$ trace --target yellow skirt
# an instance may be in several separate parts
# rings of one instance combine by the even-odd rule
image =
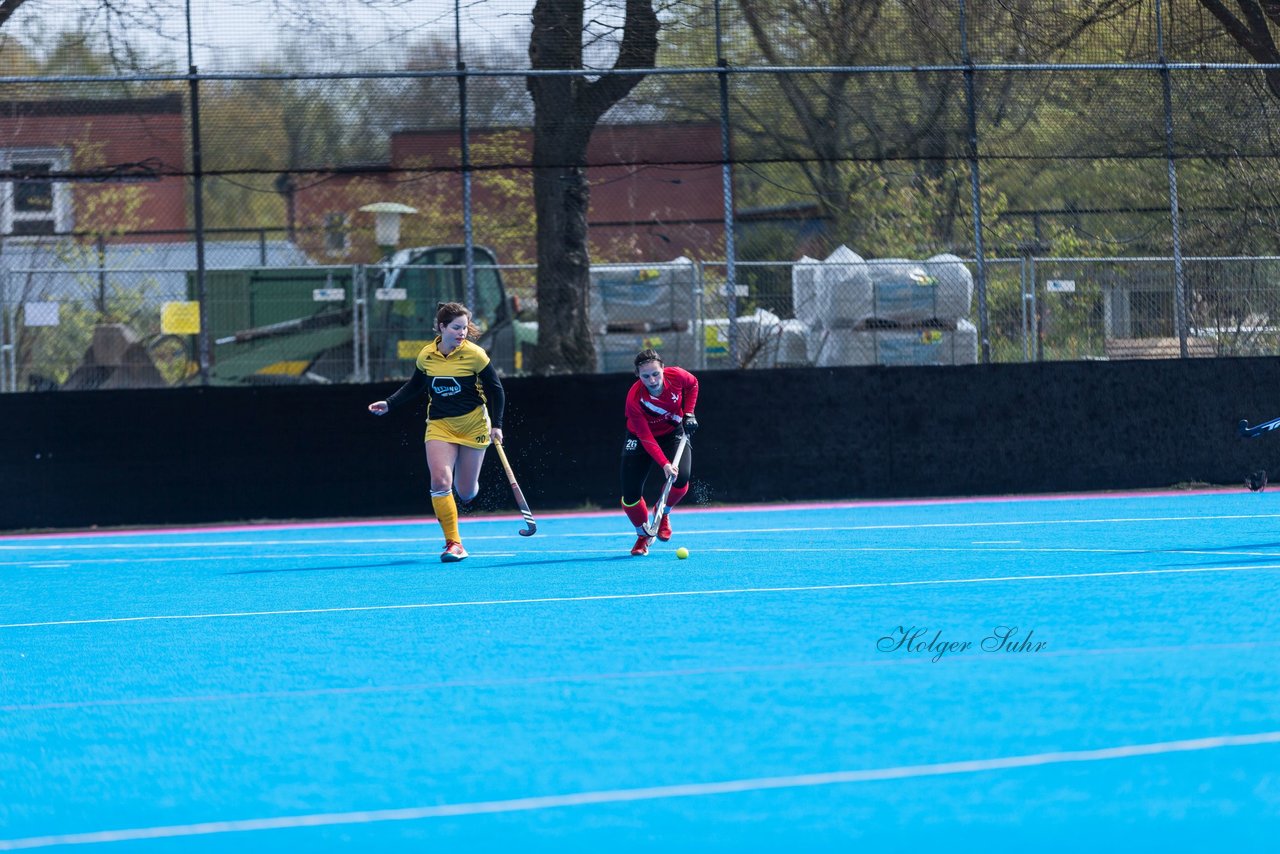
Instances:
[[[447,418],[428,418],[424,441],[439,440],[462,446],[483,449],[490,445],[490,423],[486,407],[482,405],[464,415]]]

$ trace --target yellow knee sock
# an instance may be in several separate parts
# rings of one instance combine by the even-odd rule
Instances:
[[[436,517],[443,530],[446,541],[461,542],[458,525],[458,513],[456,503],[451,491],[440,495],[433,493],[431,498]]]

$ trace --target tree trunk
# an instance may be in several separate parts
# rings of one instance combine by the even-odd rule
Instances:
[[[1280,26],[1280,7],[1266,0],[1236,0],[1235,6],[1241,14],[1238,18],[1221,0],[1200,0],[1201,5],[1217,18],[1230,37],[1258,63],[1273,64],[1280,62],[1280,53],[1272,33],[1272,26]],[[1280,71],[1274,68],[1264,69],[1264,78],[1272,96],[1280,100]]]
[[[644,75],[602,75],[593,80],[585,76],[528,76],[527,87],[534,103],[533,150],[534,198],[536,221],[539,342],[532,360],[535,373],[595,373],[595,348],[589,324],[589,260],[588,232],[589,187],[586,176],[586,150],[594,127],[605,112],[628,95]],[[537,0],[532,14],[533,26],[529,51],[532,70],[575,70],[583,68],[584,0]],[[614,70],[652,68],[657,55],[659,22],[651,0],[626,0],[624,26]]]
[[[585,169],[578,164],[585,162],[585,146],[574,146],[571,133],[555,133],[544,127],[540,133],[535,120],[533,187],[537,228],[537,280],[539,340],[534,359],[534,370],[539,373],[595,372],[595,350],[589,320],[589,257],[587,219],[589,192]]]
[[[0,26],[3,26],[9,19],[26,0],[0,0]]]

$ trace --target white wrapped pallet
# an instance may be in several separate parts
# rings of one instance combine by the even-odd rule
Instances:
[[[777,316],[763,309],[758,309],[750,315],[741,315],[736,318],[734,331],[737,337],[738,364],[745,366],[760,366],[759,363],[769,359],[773,355],[770,351],[773,343],[771,332],[776,329],[779,322]],[[728,330],[726,322],[725,333],[727,342]]]
[[[924,328],[875,330],[869,333],[875,336],[876,364],[891,366],[945,365],[976,364],[978,352],[977,330],[975,326],[966,320],[958,321],[955,330]]]
[[[639,332],[671,330],[688,330],[697,314],[697,269],[691,259],[681,257],[667,263],[639,265],[593,265],[590,270],[590,321],[594,330]]]
[[[809,340],[809,351],[812,363],[818,367],[852,366],[875,365],[875,342],[872,334],[862,330],[843,328],[815,330]]]
[[[796,319],[783,319],[763,309],[758,309],[752,314],[736,318],[734,329],[737,339],[739,363],[748,368],[765,368],[806,366],[810,364],[807,351],[807,344],[810,337],[810,327]],[[729,322],[726,317],[704,321],[705,361],[708,367],[732,367],[729,352]]]
[[[593,277],[590,281],[588,292],[588,327],[593,335],[603,334],[607,331],[608,325],[603,299]]]
[[[792,303],[795,317],[809,327],[821,326],[825,319],[827,307],[819,304],[817,278],[822,262],[808,256],[803,256],[792,266]]]
[[[781,321],[778,335],[777,354],[773,367],[787,367],[804,366],[809,364],[807,346],[811,333],[811,329],[808,325],[797,319],[785,319]]]
[[[601,373],[632,373],[634,369],[634,358],[642,350],[650,348],[658,351],[665,363],[692,369],[699,365],[697,349],[700,345],[696,332],[691,329],[684,331],[669,331],[658,333],[623,333],[611,332],[594,336],[596,355],[597,371]]]
[[[746,361],[745,367],[765,368],[808,365],[807,340],[809,336],[809,326],[796,319],[782,319],[763,309],[758,309],[752,315],[739,318],[738,323],[739,349],[740,359]]]
[[[859,324],[872,316],[873,306],[872,279],[865,260],[846,246],[841,245],[823,261],[816,280],[818,319],[809,326],[850,326]]]
[[[904,366],[976,364],[978,359],[978,338],[976,326],[966,320],[960,320],[954,330],[928,327],[863,329],[829,329],[816,334],[812,337],[813,363],[820,367],[865,365]]]
[[[940,304],[945,308],[946,315],[939,315],[938,319],[953,319],[968,318],[972,309],[972,299],[974,291],[974,282],[972,273],[962,259],[953,254],[944,253],[930,257],[924,264],[926,272],[935,279],[939,293]]]
[[[977,364],[979,360],[979,335],[978,328],[970,321],[964,319],[957,321],[956,328],[953,332],[953,343],[951,349],[954,360],[951,364]]]
[[[973,287],[971,275],[961,261],[953,256],[935,256],[926,263],[904,259],[885,259],[868,262],[873,302],[870,318],[906,324],[935,320],[955,320],[969,315]]]

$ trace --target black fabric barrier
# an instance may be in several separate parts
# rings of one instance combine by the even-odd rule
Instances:
[[[1238,484],[1254,468],[1280,469],[1280,435],[1242,441],[1234,433],[1239,418],[1257,422],[1280,416],[1280,359],[1049,363],[960,367],[800,369],[702,373],[691,501],[705,503],[977,495],[1161,487],[1190,482]],[[0,530],[11,530],[249,520],[431,515],[422,445],[424,401],[381,419],[367,413],[365,405],[394,391],[395,384],[11,394],[0,396]],[[508,379],[507,447],[514,470],[536,514],[540,510],[617,506],[623,399],[633,378],[617,375]],[[496,456],[489,455],[482,480],[481,509],[515,510]]]

